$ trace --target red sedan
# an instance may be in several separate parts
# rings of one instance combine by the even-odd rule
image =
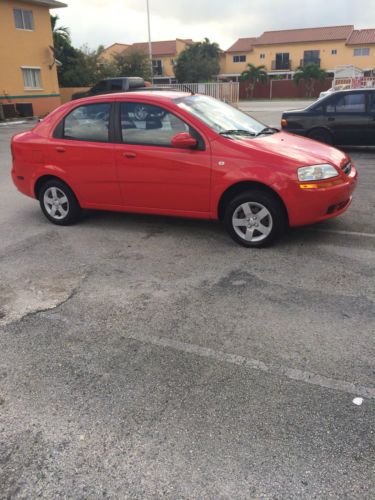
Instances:
[[[350,205],[357,178],[356,168],[346,154],[329,146],[267,127],[237,109],[207,96],[169,91],[147,91],[105,95],[73,101],[58,108],[32,130],[14,136],[11,145],[13,160],[12,177],[17,188],[23,193],[39,200],[42,211],[51,222],[60,225],[72,224],[79,219],[82,209],[98,209],[223,220],[232,239],[246,247],[255,247],[265,245],[281,234],[287,226],[302,226],[340,215]]]

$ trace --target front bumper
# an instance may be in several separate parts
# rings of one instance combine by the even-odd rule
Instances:
[[[318,222],[341,215],[350,205],[352,200],[352,194],[356,187],[358,174],[354,165],[352,163],[352,169],[349,175],[342,174],[343,183],[324,188],[310,189],[301,189],[300,183],[296,183],[293,193],[287,203],[288,209],[289,223],[292,227],[312,224]]]

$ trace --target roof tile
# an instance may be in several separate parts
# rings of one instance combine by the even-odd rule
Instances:
[[[347,45],[356,45],[375,44],[375,29],[365,29],[361,30],[354,30],[351,35],[347,42]]]
[[[336,26],[329,27],[309,28],[272,31],[265,32],[255,40],[254,45],[265,45],[290,43],[311,42],[338,40],[346,40],[351,34],[354,28],[353,24],[352,25]]]
[[[176,44],[176,40],[170,40],[166,41],[157,41],[151,42],[152,54],[153,56],[174,55],[176,54],[177,50]],[[134,43],[126,50],[131,50],[131,49],[143,52],[148,53],[148,42],[140,42]],[[194,43],[191,39],[185,39],[180,41],[182,41],[188,44]]]
[[[229,52],[249,52],[253,50],[253,45],[256,40],[257,40],[256,37],[252,37],[248,38],[240,38],[226,51]]]

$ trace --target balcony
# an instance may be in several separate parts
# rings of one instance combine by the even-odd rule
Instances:
[[[273,60],[271,64],[271,67],[272,71],[280,71],[291,70],[292,66],[292,62],[291,60],[285,61],[279,61]]]
[[[319,58],[305,58],[300,60],[300,66],[302,67],[306,66],[306,65],[311,63],[316,64],[319,68],[322,60]]]

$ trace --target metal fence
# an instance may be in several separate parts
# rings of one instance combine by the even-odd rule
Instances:
[[[353,78],[349,77],[345,78],[335,78],[332,86],[337,90],[347,89],[364,88],[375,88],[375,77],[357,77]]]
[[[239,100],[239,82],[223,82],[221,83],[195,83],[173,84],[155,84],[155,86],[165,88],[172,88],[177,90],[184,91],[188,90],[195,93],[204,94],[213,97],[222,101],[237,105]]]

